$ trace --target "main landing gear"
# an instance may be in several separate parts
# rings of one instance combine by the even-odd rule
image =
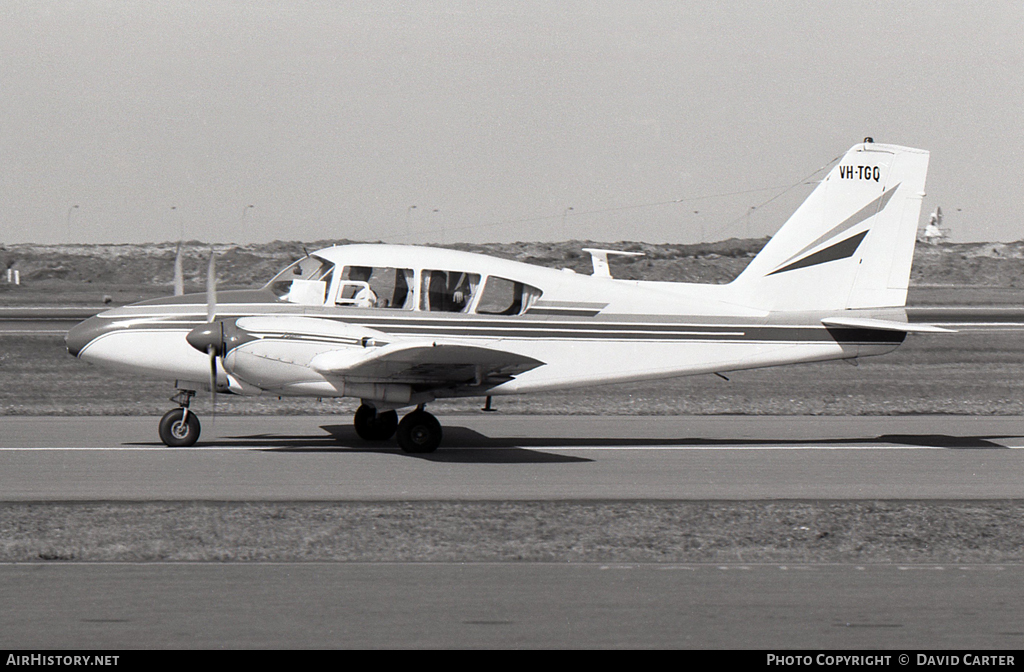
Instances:
[[[434,416],[427,412],[420,406],[405,416],[399,422],[395,410],[379,413],[372,406],[364,404],[359,407],[354,417],[354,426],[358,435],[366,441],[385,441],[396,435],[399,446],[404,451],[410,453],[431,453],[437,449],[442,439],[442,427]]]
[[[161,419],[159,425],[159,434],[161,439],[167,446],[176,447],[185,447],[194,445],[200,436],[201,428],[198,417],[189,410],[190,400],[196,395],[195,391],[189,390],[180,390],[171,400],[179,403],[179,408],[167,412]]]
[[[354,417],[354,427],[357,434],[366,441],[386,441],[394,436],[399,425],[397,414],[394,410],[380,413],[373,407],[363,404],[357,410]]]

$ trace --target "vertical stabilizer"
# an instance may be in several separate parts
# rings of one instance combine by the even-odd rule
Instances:
[[[901,307],[905,304],[929,157],[928,151],[866,141],[851,148],[731,286],[734,302],[773,311],[801,311]]]

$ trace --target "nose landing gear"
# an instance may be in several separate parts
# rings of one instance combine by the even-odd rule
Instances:
[[[181,390],[170,400],[179,403],[179,408],[167,412],[161,419],[159,423],[159,436],[166,445],[172,447],[185,447],[194,445],[200,436],[201,428],[198,416],[189,411],[190,400],[197,394],[191,390]]]

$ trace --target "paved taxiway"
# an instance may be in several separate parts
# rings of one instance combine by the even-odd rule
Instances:
[[[156,417],[63,418],[59,417],[0,417],[0,497],[7,501],[97,500],[182,500],[651,499],[993,499],[1024,497],[1024,418],[941,416],[879,417],[614,417],[502,416],[481,414],[442,417],[446,441],[437,453],[421,456],[403,454],[393,443],[372,444],[359,440],[344,417],[204,417],[203,438],[195,448],[167,449],[156,438]]]

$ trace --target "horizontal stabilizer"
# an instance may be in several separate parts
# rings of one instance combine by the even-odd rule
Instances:
[[[885,320],[869,318],[843,317],[827,317],[820,320],[825,326],[862,329],[872,329],[910,333],[954,333],[954,330],[927,324],[913,324],[891,320]]]

